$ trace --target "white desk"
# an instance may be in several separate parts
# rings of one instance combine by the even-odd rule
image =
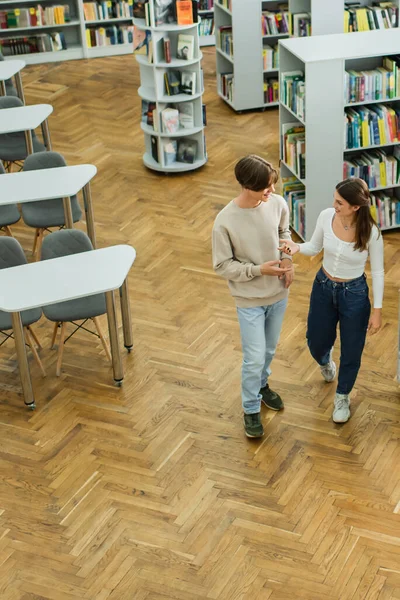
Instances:
[[[19,365],[25,405],[35,409],[35,400],[29,370],[20,312],[31,308],[42,307],[60,302],[102,293],[106,295],[107,314],[113,366],[114,380],[120,385],[123,379],[123,370],[119,348],[117,323],[115,305],[114,290],[120,289],[124,337],[124,343],[128,350],[133,346],[129,302],[126,279],[130,269],[136,257],[136,251],[128,245],[115,246],[0,270],[0,310],[11,313],[16,349]]]
[[[36,105],[24,106],[4,109],[0,110],[0,134],[20,132],[25,132],[27,148],[27,153],[32,155],[33,149],[32,136],[31,132],[41,124],[44,140],[47,150],[51,150],[51,145],[49,132],[48,128],[47,119],[53,111],[53,106],[46,104],[38,104]]]
[[[0,62],[0,87],[3,97],[6,93],[5,81],[9,79],[14,76],[18,95],[25,105],[25,102],[20,72],[25,66],[25,61],[21,60],[8,60]]]
[[[50,169],[43,169],[0,175],[0,206],[14,204],[60,198],[64,199],[65,222],[68,229],[73,227],[73,220],[70,201],[70,197],[75,195],[83,189],[84,205],[88,234],[95,249],[96,247],[95,228],[90,186],[90,181],[98,171],[94,165],[84,164],[85,165],[59,167]]]

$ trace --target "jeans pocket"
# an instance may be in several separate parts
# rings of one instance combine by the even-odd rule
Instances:
[[[352,295],[360,297],[364,297],[368,296],[369,292],[369,290],[368,285],[364,282],[360,282],[359,284],[353,285],[347,285],[346,287],[346,291],[347,291]]]

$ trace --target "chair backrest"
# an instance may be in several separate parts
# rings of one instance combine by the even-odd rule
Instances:
[[[62,155],[56,152],[50,151],[45,151],[43,152],[37,152],[33,154],[27,156],[24,162],[23,171],[26,171],[59,167],[66,166],[67,163]]]
[[[19,97],[15,96],[1,96],[0,99],[0,109],[4,109],[24,106],[24,105],[22,101]]]
[[[27,263],[27,260],[23,250],[19,242],[15,238],[9,237],[0,237],[0,269],[3,269],[21,265]]]
[[[52,233],[44,238],[41,255],[41,260],[46,260],[93,250],[92,244],[88,236],[82,231],[75,229],[65,229]]]

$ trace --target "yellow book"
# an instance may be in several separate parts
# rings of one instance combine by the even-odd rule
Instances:
[[[384,162],[380,162],[379,166],[380,168],[380,175],[381,187],[385,187],[386,185],[386,166]]]
[[[386,143],[387,140],[386,139],[385,126],[383,118],[378,118],[378,127],[379,131],[380,143],[382,144]]]
[[[368,146],[370,145],[369,140],[369,129],[368,122],[365,118],[364,120],[363,118],[361,127],[362,135],[362,145],[363,147]]]
[[[86,37],[87,47],[90,48],[92,47],[91,42],[90,29],[88,28],[86,28]]]
[[[344,11],[344,32],[347,33],[349,32],[349,20],[350,16],[348,11]]]

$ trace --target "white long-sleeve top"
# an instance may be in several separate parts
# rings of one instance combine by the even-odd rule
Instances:
[[[323,268],[331,277],[348,280],[360,277],[364,272],[366,263],[369,256],[371,269],[373,294],[373,302],[374,308],[382,308],[384,285],[384,253],[382,236],[375,225],[372,229],[367,251],[354,250],[354,243],[341,240],[334,233],[332,225],[335,214],[334,208],[328,208],[320,213],[316,225],[315,230],[309,242],[299,244],[301,254],[312,256],[317,255],[323,248],[324,252],[323,261]]]

